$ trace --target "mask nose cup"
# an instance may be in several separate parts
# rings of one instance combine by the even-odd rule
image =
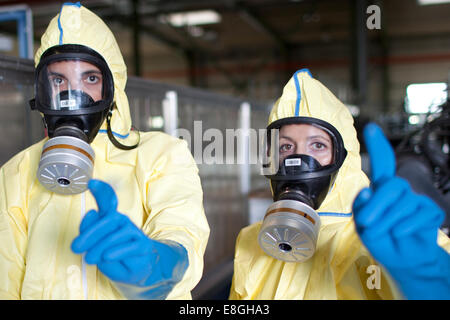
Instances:
[[[44,187],[50,191],[61,194],[69,195],[81,193],[87,190],[87,184],[92,177],[95,155],[94,151],[88,143],[79,139],[69,136],[59,136],[48,140],[44,145],[37,173],[37,177],[39,181]]]

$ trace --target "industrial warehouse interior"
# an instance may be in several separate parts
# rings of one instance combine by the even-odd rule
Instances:
[[[193,300],[228,299],[232,283],[237,236],[242,229],[265,219],[266,209],[274,202],[270,180],[261,173],[261,141],[249,138],[248,132],[255,132],[255,138],[268,126],[270,113],[288,82],[298,70],[307,69],[313,78],[319,80],[350,112],[360,146],[361,167],[366,176],[371,177],[370,157],[363,136],[363,127],[371,121],[378,124],[395,151],[397,175],[408,180],[413,190],[432,199],[445,212],[439,231],[448,236],[450,232],[449,156],[450,114],[450,1],[426,0],[207,0],[82,0],[81,5],[93,12],[110,28],[122,53],[128,78],[125,89],[128,99],[133,131],[159,131],[185,140],[198,168],[203,194],[203,206],[210,232],[204,255],[202,276],[191,292]],[[46,137],[41,113],[31,109],[29,102],[35,95],[35,55],[50,21],[61,12],[64,1],[41,0],[19,1],[2,0],[0,6],[0,167],[18,154]],[[234,142],[219,151],[215,146],[219,139],[223,143]],[[244,138],[235,133],[239,129],[244,133]]]

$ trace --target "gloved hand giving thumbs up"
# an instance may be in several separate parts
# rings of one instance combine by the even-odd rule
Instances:
[[[109,184],[98,180],[91,180],[87,186],[95,198],[98,206],[98,211],[92,210],[87,213],[80,224],[80,235],[72,242],[72,251],[78,254],[86,252],[85,259],[88,264],[96,264],[101,272],[114,281],[117,288],[129,299],[164,299],[176,284],[181,280],[188,265],[187,252],[184,247],[173,241],[162,242],[150,239],[126,216],[117,212],[118,201],[115,192]]]
[[[437,244],[437,232],[444,218],[444,212],[428,197],[414,193],[407,181],[395,175],[395,155],[392,148],[379,127],[371,122],[364,129],[364,139],[369,154],[371,169],[371,186],[360,191],[353,204],[354,219],[358,233],[362,241],[376,260],[385,267],[397,283],[406,299],[450,299],[450,255]]]

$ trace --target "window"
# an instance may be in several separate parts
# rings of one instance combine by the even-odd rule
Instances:
[[[406,91],[405,106],[405,110],[407,113],[414,114],[432,113],[438,111],[438,107],[446,101],[448,96],[447,87],[447,83],[421,83],[419,84],[414,84],[408,85]]]

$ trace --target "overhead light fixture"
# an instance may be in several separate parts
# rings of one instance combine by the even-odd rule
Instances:
[[[426,5],[441,4],[450,3],[450,0],[418,0],[419,5]]]
[[[202,10],[200,11],[195,11],[169,14],[164,16],[162,20],[167,22],[176,27],[191,26],[200,25],[220,23],[221,19],[221,15],[215,11],[211,10]]]

